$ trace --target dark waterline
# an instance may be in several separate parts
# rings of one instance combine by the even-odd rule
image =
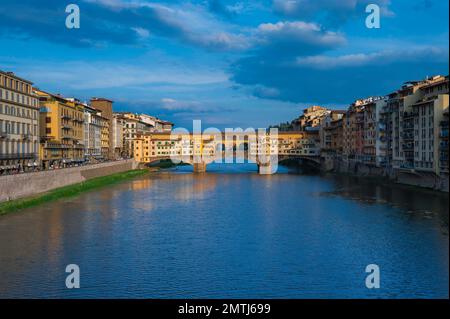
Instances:
[[[380,184],[374,181],[341,176],[298,175],[281,168],[281,172],[273,176],[259,176],[254,165],[208,165],[208,174],[192,175],[190,166],[145,177],[81,195],[74,199],[58,201],[10,215],[0,217],[0,297],[89,298],[406,298],[448,298],[449,268],[448,195],[406,187]],[[370,290],[365,287],[365,266],[376,263],[381,268],[381,290]],[[69,290],[65,288],[65,267],[69,264],[79,264],[81,271],[81,289]]]

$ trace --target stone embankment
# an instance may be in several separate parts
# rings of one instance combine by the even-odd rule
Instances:
[[[393,169],[389,169],[367,165],[363,163],[352,161],[347,161],[340,159],[328,159],[322,161],[322,170],[329,172],[333,172],[364,177],[378,177],[385,178],[393,182],[408,185],[431,189],[449,193],[449,175],[446,174],[439,176],[433,173],[427,173],[411,171],[404,171]]]
[[[46,192],[58,188],[74,184],[83,182],[90,179],[114,174],[136,169],[140,166],[138,163],[131,159],[129,160],[124,160],[84,166],[70,168],[29,173],[14,175],[0,176],[0,202],[31,196]]]

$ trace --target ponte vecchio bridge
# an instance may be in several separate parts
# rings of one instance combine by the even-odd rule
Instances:
[[[133,151],[135,160],[143,164],[149,164],[163,160],[171,159],[175,163],[183,162],[192,165],[196,173],[205,172],[208,164],[213,163],[243,163],[247,161],[258,165],[259,174],[272,174],[276,172],[279,163],[287,159],[298,159],[309,162],[317,167],[320,163],[318,135],[305,132],[269,132],[265,130],[249,132],[241,131],[193,133],[185,132],[149,133],[138,135],[133,144]]]

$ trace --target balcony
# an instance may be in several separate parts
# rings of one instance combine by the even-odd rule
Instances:
[[[400,167],[401,169],[412,170],[414,169],[414,164],[411,162],[404,162],[400,164]]]
[[[405,130],[413,130],[414,128],[414,124],[412,123],[404,123],[403,128]]]
[[[414,144],[412,143],[406,143],[408,144],[403,144],[402,146],[403,150],[414,150]]]
[[[408,133],[404,132],[402,135],[403,139],[406,140],[414,140],[414,135],[413,133],[409,133],[408,131]]]
[[[84,121],[83,119],[73,118],[72,120],[75,122],[77,122],[81,124],[85,122]]]
[[[403,118],[405,119],[409,119],[419,116],[419,113],[417,112],[404,112],[403,114]]]
[[[6,131],[0,131],[0,139],[4,139],[8,138],[8,134],[9,135]]]
[[[21,134],[21,139],[24,141],[30,141],[32,139],[32,135],[28,133],[24,133],[26,134]]]
[[[46,142],[42,144],[42,147],[46,149],[59,149],[64,148],[62,147],[64,146],[59,143],[54,143],[46,141]]]
[[[65,120],[69,120],[72,119],[71,116],[67,115],[62,115],[61,118]]]
[[[8,160],[25,159],[35,159],[36,157],[37,156],[33,153],[13,153],[11,154],[0,154],[0,160]]]

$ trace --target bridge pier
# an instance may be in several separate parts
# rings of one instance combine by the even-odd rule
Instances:
[[[258,173],[261,175],[272,175],[276,173],[276,167],[270,163],[266,163],[268,164],[258,164]]]
[[[201,162],[199,163],[194,163],[193,165],[193,169],[194,173],[202,173],[206,172],[206,164],[205,162]]]

